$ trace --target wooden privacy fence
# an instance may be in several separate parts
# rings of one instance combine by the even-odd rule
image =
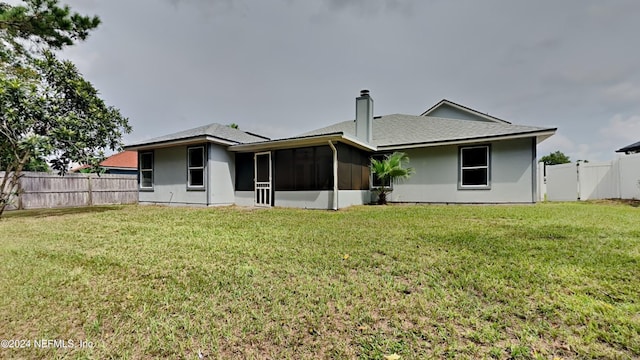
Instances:
[[[20,178],[18,195],[11,198],[7,210],[49,208],[117,204],[125,204],[138,203],[138,188],[137,177],[133,175],[103,174],[99,176],[95,174],[82,174],[74,173],[61,176],[54,174],[35,172],[24,172]],[[5,175],[1,171],[0,176]]]

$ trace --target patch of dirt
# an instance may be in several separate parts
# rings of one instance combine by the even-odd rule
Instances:
[[[604,199],[602,200],[591,200],[587,202],[595,204],[616,205],[628,205],[634,207],[640,207],[640,200],[636,199]]]

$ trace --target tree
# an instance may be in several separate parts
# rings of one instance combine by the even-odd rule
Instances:
[[[381,160],[375,159],[371,159],[371,164],[370,168],[373,174],[380,180],[383,185],[374,190],[378,193],[378,204],[382,205],[387,203],[387,194],[391,192],[392,188],[390,186],[386,186],[383,184],[391,184],[399,180],[409,178],[414,173],[414,169],[409,167],[407,168],[403,167],[404,164],[409,162],[409,158],[406,153],[400,152],[394,152],[394,153],[387,155]]]
[[[23,171],[44,172],[49,172],[50,168],[45,158],[39,157],[34,157],[29,160],[25,165],[23,169]]]
[[[226,125],[229,127],[235,129],[239,129],[239,125],[235,123],[230,123],[232,124]]]
[[[96,167],[103,158],[105,149],[120,150],[122,135],[131,131],[128,120],[121,115],[118,109],[106,105],[90,82],[86,81],[72,62],[59,60],[51,51],[85,39],[89,31],[99,24],[99,18],[72,14],[67,6],[59,7],[56,0],[26,0],[26,6],[11,6],[0,2],[0,169],[4,170],[4,174],[0,179],[0,217],[11,196],[16,193],[21,172],[35,159],[48,158],[52,168],[62,175],[66,173],[71,162],[75,161]]]
[[[560,151],[556,151],[556,152],[551,153],[548,155],[543,156],[540,160],[540,162],[542,162],[546,165],[555,165],[559,164],[570,163],[571,162],[569,157]]]
[[[8,55],[12,52],[21,55],[32,55],[32,50],[25,46],[25,43],[54,50],[61,49],[65,46],[73,45],[74,41],[87,39],[89,31],[95,29],[101,23],[98,16],[84,16],[77,13],[71,13],[69,6],[58,6],[58,0],[24,0],[25,6],[12,6],[0,1],[0,39],[3,44],[2,54]]]

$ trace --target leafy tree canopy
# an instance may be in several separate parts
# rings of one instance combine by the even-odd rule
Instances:
[[[131,131],[128,120],[121,115],[118,109],[105,104],[92,84],[84,79],[72,62],[57,59],[53,51],[86,39],[90,30],[96,28],[100,22],[99,18],[72,13],[68,6],[58,6],[58,0],[25,0],[23,6],[13,6],[0,2],[0,168],[6,172],[0,179],[0,217],[10,197],[16,190],[20,173],[36,159],[49,159],[52,168],[63,176],[72,161],[90,165],[97,168],[104,155],[104,149],[121,150],[121,135]]]
[[[97,90],[81,76],[74,64],[68,61],[60,61],[52,53],[46,52],[44,58],[33,61],[31,80],[0,73],[0,142],[3,146],[0,155],[0,168],[11,171],[21,171],[20,165],[24,165],[33,157],[51,157],[52,169],[64,174],[72,160],[87,164],[97,164],[103,157],[103,150],[110,149],[115,151],[119,149],[121,136],[131,130],[127,119],[121,116],[118,110],[105,104],[98,96]]]
[[[0,1],[0,39],[4,48],[3,54],[7,56],[7,50],[22,55],[30,55],[35,51],[44,48],[55,50],[61,49],[65,46],[73,45],[75,41],[84,40],[88,37],[90,31],[96,28],[101,23],[98,16],[84,16],[77,13],[72,13],[68,5],[60,6],[57,0],[25,0],[23,5],[12,6]],[[24,45],[36,46],[34,49]]]
[[[29,160],[25,165],[23,170],[25,171],[40,172],[49,172],[50,168],[47,162],[44,158],[36,158],[34,157]]]
[[[544,156],[539,161],[545,163],[545,165],[555,165],[559,164],[570,163],[571,162],[569,156],[566,155],[560,151],[556,151]]]

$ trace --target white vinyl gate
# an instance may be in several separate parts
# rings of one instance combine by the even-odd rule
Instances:
[[[549,166],[546,167],[546,179],[547,201],[573,201],[578,200],[578,177],[576,164],[570,163],[569,164],[565,164]]]
[[[640,154],[625,155],[613,161],[597,163],[587,163],[583,162],[548,166],[546,168],[546,198],[550,201],[569,201],[603,199],[640,199]]]

